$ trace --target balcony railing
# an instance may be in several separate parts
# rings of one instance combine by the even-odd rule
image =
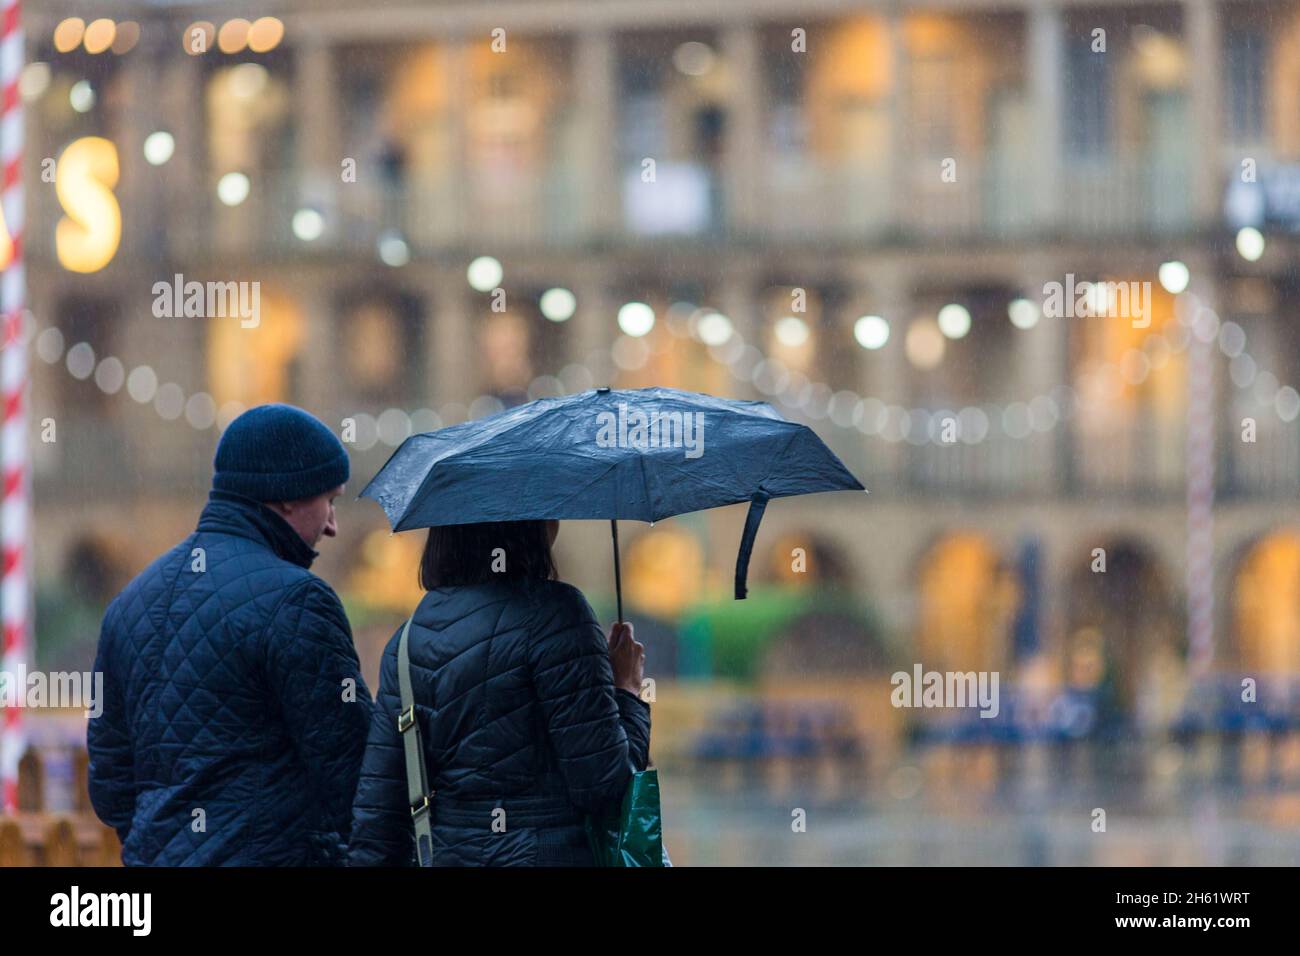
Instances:
[[[1135,421],[1095,424],[1072,421],[1071,463],[1073,467],[1073,482],[1082,493],[1108,494],[1115,493],[1147,497],[1179,496],[1184,492],[1186,483],[1185,430],[1181,421],[1143,419]]]
[[[1035,227],[1032,183],[1029,170],[1021,163],[1011,159],[999,160],[990,158],[982,161],[962,160],[956,162],[950,179],[941,175],[943,168],[941,159],[909,164],[912,170],[908,201],[899,227],[903,233],[926,238],[1015,238],[1031,232]]]
[[[1257,416],[1254,442],[1241,441],[1240,422],[1229,423],[1229,428],[1221,433],[1224,437],[1220,483],[1221,491],[1232,496],[1294,498],[1300,494],[1300,418],[1286,423],[1270,411]]]
[[[891,499],[915,497],[1034,498],[1088,497],[1121,500],[1147,500],[1178,503],[1184,499],[1187,487],[1185,423],[1179,418],[1152,418],[1089,424],[1074,417],[1057,422],[1052,429],[1013,437],[994,426],[978,441],[936,442],[933,434],[892,441],[817,421],[807,421],[872,492]],[[1300,495],[1300,419],[1289,423],[1260,415],[1256,443],[1240,442],[1235,423],[1221,419],[1216,447],[1216,496],[1220,502],[1235,500],[1285,501]],[[798,416],[783,406],[783,413]]]
[[[211,188],[149,195],[147,208],[123,208],[123,255],[149,259],[310,255],[314,252],[374,252],[383,236],[400,237],[413,255],[462,246],[575,247],[595,240],[637,242],[658,236],[720,241],[738,233],[722,173],[705,164],[687,162],[663,167],[658,196],[647,205],[624,177],[616,179],[614,196],[601,197],[571,169],[550,168],[506,178],[431,176],[391,180],[375,177],[350,183],[293,170],[251,174],[251,193],[238,207],[223,206]],[[1056,222],[1036,221],[1029,167],[1020,159],[959,160],[954,182],[943,181],[938,163],[912,163],[902,199],[891,196],[891,179],[873,164],[773,161],[760,170],[760,221],[745,226],[743,234],[780,242],[826,242],[875,239],[894,234],[917,241],[1002,239],[1044,233],[1085,238],[1176,233],[1192,223],[1185,159],[1166,162],[1120,158],[1067,162],[1062,177],[1063,208]],[[32,192],[31,252],[38,261],[51,255],[53,228],[62,213],[51,190]],[[312,208],[324,217],[324,232],[309,239],[294,230],[295,214]]]
[[[1191,191],[1188,187],[1191,170],[1188,155],[1160,158],[1108,157],[1095,160],[1075,159],[1066,162],[1061,190],[1065,207],[1054,233],[1084,237],[1144,234],[1170,234],[1189,227],[1192,223]]]
[[[824,164],[787,160],[773,162],[767,172],[762,208],[766,215],[760,225],[772,239],[797,241],[812,238],[831,240],[873,238],[883,234],[889,225],[890,201],[888,176],[882,171],[858,164]]]
[[[33,482],[37,506],[53,501],[84,500],[87,488],[95,488],[95,495],[123,496],[143,488],[154,490],[192,490],[196,481],[202,481],[211,467],[211,436],[186,424],[184,420],[168,422],[157,418],[151,408],[140,410],[141,417],[116,416],[73,406],[58,417],[58,441],[34,445]],[[117,401],[131,401],[124,395],[119,395]]]
[[[1037,433],[1019,439],[1002,434],[991,434],[978,443],[927,444],[907,447],[907,486],[919,491],[946,494],[955,493],[981,495],[1037,495],[1050,494],[1060,489],[1060,474],[1056,467],[1056,448],[1055,435]]]
[[[994,426],[978,441],[935,442],[932,436],[892,441],[821,421],[807,421],[871,490],[892,497],[957,496],[1047,498],[1080,494],[1100,497],[1181,500],[1186,491],[1185,430],[1182,421],[1149,419],[1091,425],[1074,418],[1058,422],[1051,430],[1013,437]],[[152,409],[136,409],[132,403],[118,415],[87,408],[65,408],[59,419],[58,442],[34,445],[34,476],[38,501],[62,500],[67,496],[82,495],[88,484],[109,495],[126,493],[137,487],[184,490],[206,480],[210,467],[212,433],[191,428],[184,420],[168,422],[156,418]],[[1293,500],[1300,494],[1300,419],[1285,423],[1275,415],[1259,415],[1255,442],[1240,442],[1236,424],[1222,419],[1218,437],[1216,479],[1218,499]],[[380,444],[371,451],[376,468],[389,451]],[[423,401],[414,395],[397,406],[414,407]],[[798,419],[798,413],[783,406],[782,412]]]

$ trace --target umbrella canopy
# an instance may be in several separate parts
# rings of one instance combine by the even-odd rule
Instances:
[[[724,399],[664,387],[624,391],[600,388],[576,394],[539,400],[487,417],[407,438],[360,494],[380,503],[394,531],[466,523],[544,519],[630,519],[652,522],[675,515],[748,501],[751,505],[737,567],[736,597],[745,597],[744,577],[758,524],[768,499],[833,490],[866,490],[807,426],[785,420],[767,403]]]

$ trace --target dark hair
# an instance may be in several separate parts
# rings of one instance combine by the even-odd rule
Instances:
[[[533,579],[551,580],[557,577],[546,521],[491,522],[444,526],[430,528],[419,569],[419,584],[426,590],[441,587],[487,583],[491,581]]]

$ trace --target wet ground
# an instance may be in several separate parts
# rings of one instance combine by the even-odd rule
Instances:
[[[1102,762],[1097,766],[1028,761],[1008,772],[983,773],[960,766],[937,771],[923,759],[902,763],[875,780],[838,780],[826,772],[741,774],[697,767],[670,767],[661,769],[667,846],[676,863],[684,865],[947,865],[1141,866],[1230,865],[1300,866],[1300,786],[1277,780],[1248,781],[1220,774],[1198,775],[1159,756],[1153,762],[1134,768]]]

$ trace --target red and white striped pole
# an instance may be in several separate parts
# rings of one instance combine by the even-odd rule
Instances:
[[[0,581],[0,619],[3,625],[3,656],[0,668],[12,681],[26,672],[29,626],[29,477],[27,435],[27,338],[24,334],[25,288],[23,245],[25,214],[22,189],[23,113],[18,81],[25,56],[20,0],[2,0],[0,28],[0,167],[3,171],[0,201],[12,246],[11,258],[0,279],[0,314],[3,324],[3,348],[0,359],[0,400],[3,410],[0,426],[0,466],[3,476],[3,496],[0,508],[0,549],[3,553],[3,569]],[[0,789],[5,813],[17,810],[17,773],[24,742],[21,707],[4,708],[0,735]]]

